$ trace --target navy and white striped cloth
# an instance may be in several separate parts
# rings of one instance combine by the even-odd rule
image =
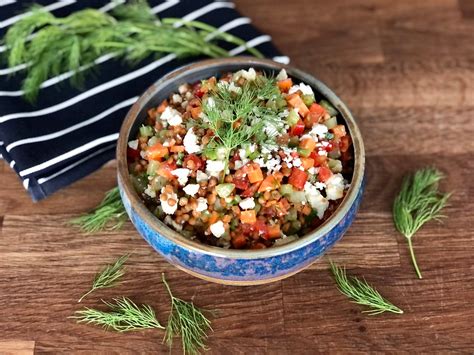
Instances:
[[[43,85],[35,105],[30,104],[22,98],[21,86],[23,65],[9,70],[4,64],[0,65],[0,153],[23,181],[23,185],[35,201],[41,199],[89,174],[114,157],[114,150],[121,122],[129,108],[143,91],[167,72],[192,60],[176,60],[174,55],[168,55],[158,60],[149,59],[134,67],[126,66],[108,54],[96,60],[97,74],[89,77],[83,90],[72,89],[67,80],[72,73],[66,73],[48,80]],[[268,57],[281,62],[287,62],[288,58],[280,55],[272,44],[270,37],[257,31],[250,23],[250,19],[242,16],[236,11],[233,2],[204,0],[180,0],[156,1],[150,0],[149,4],[159,17],[179,17],[188,20],[199,20],[240,37],[246,41],[248,46],[257,48]],[[45,0],[37,1],[58,16],[64,16],[86,7],[96,8],[107,12],[126,0]],[[22,18],[26,1],[18,0],[0,0],[0,38],[4,35],[10,26]],[[245,54],[245,47],[223,46],[233,55]],[[0,46],[0,53],[6,49]]]

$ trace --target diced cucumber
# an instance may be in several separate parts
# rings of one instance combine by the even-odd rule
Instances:
[[[304,191],[294,191],[290,196],[289,194],[288,199],[293,203],[301,203],[306,201],[306,197]]]
[[[220,147],[216,149],[216,155],[218,160],[225,160],[227,158],[228,154],[227,149],[223,147]]]
[[[292,194],[294,190],[292,185],[288,184],[284,184],[280,186],[280,193],[285,196],[287,195],[291,195]]]
[[[323,100],[320,101],[319,105],[323,107],[329,114],[331,116],[337,116],[338,112],[328,101],[323,99]]]
[[[297,212],[296,208],[292,208],[287,212],[289,213],[285,216],[285,220],[288,221],[293,221],[297,220],[298,216],[297,217]]]
[[[279,97],[276,101],[276,103],[277,107],[281,109],[282,108],[287,107],[287,103],[286,101],[283,97]]]
[[[254,209],[257,214],[258,214],[262,207],[261,204],[260,204],[256,202],[255,204],[255,208]]]
[[[329,158],[328,163],[328,165],[331,171],[335,173],[339,173],[342,172],[342,162],[339,160]]]
[[[142,175],[138,176],[130,174],[130,178],[135,189],[139,194],[143,193],[143,191],[147,188],[148,182],[148,177],[147,179],[146,175]]]
[[[315,99],[314,95],[309,95],[307,94],[302,96],[302,99],[305,104],[305,105],[309,107],[310,105],[314,103]]]
[[[271,99],[269,100],[268,100],[265,106],[268,108],[273,109],[271,110],[276,110],[277,108],[277,106],[275,100]]]
[[[148,126],[142,125],[139,130],[139,132],[141,136],[145,136],[150,137],[154,135],[154,130],[152,126]]]
[[[153,190],[158,191],[159,191],[167,184],[168,180],[164,177],[160,176],[157,176],[152,179],[150,184]]]
[[[150,160],[147,169],[147,175],[151,176],[155,176],[156,174],[156,172],[160,164],[161,163],[155,160]]]
[[[290,111],[287,117],[287,122],[289,126],[292,126],[296,124],[299,120],[300,119],[298,114],[296,110],[295,111],[294,109]]]
[[[229,183],[224,183],[216,186],[216,191],[218,195],[222,198],[227,198],[231,194],[235,187],[235,184]]]
[[[248,159],[253,160],[257,158],[259,158],[257,157],[261,154],[257,151],[253,151],[255,152],[250,152],[252,153],[248,154]]]
[[[334,128],[337,124],[337,118],[334,116],[331,117],[323,123],[329,129]]]

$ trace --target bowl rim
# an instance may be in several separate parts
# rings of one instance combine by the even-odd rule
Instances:
[[[157,81],[146,90],[129,110],[121,126],[116,150],[117,168],[118,179],[123,193],[129,201],[133,210],[161,237],[188,250],[216,257],[235,259],[259,259],[283,255],[304,247],[318,240],[332,230],[345,216],[353,204],[362,186],[365,169],[365,152],[361,133],[353,116],[341,99],[327,86],[312,75],[286,64],[282,64],[268,59],[261,59],[253,57],[233,57],[203,60],[184,65],[170,72]],[[339,110],[350,132],[354,148],[354,170],[350,188],[338,207],[330,217],[321,225],[314,230],[294,241],[282,245],[264,249],[228,249],[208,245],[188,239],[169,227],[149,211],[136,192],[129,177],[126,153],[131,129],[137,119],[140,112],[153,97],[159,92],[161,87],[170,81],[194,72],[211,68],[216,70],[225,65],[240,65],[241,70],[255,66],[276,72],[282,69],[286,70],[288,75],[309,85]]]

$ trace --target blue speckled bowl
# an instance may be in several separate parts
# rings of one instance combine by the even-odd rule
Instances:
[[[130,219],[144,239],[170,263],[192,275],[207,280],[219,283],[237,285],[248,285],[272,282],[292,275],[307,267],[321,256],[341,238],[353,221],[361,201],[364,185],[365,154],[361,135],[353,117],[342,101],[325,85],[310,75],[294,68],[267,60],[241,57],[237,58],[217,59],[207,60],[185,66],[172,72],[158,81],[146,91],[130,110],[122,126],[117,149],[118,171],[118,182],[123,201]],[[188,239],[171,229],[152,214],[141,201],[134,189],[128,174],[126,153],[127,143],[131,137],[135,137],[138,128],[145,118],[148,109],[158,104],[183,83],[192,82],[225,72],[249,68],[250,67],[276,73],[285,68],[289,75],[312,86],[317,96],[323,97],[332,103],[342,115],[353,139],[355,160],[354,173],[348,193],[333,215],[319,228],[297,240],[285,245],[259,250],[235,250],[218,248],[202,244]]]

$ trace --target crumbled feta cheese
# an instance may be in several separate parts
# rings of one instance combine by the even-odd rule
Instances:
[[[258,164],[261,168],[264,168],[265,166],[265,162],[264,158],[260,157],[253,160],[253,161]]]
[[[287,73],[285,69],[282,69],[276,77],[276,80],[281,81],[279,80],[284,80],[288,78]]]
[[[161,120],[166,121],[169,125],[174,126],[180,125],[182,122],[182,118],[180,113],[176,110],[168,106],[164,111],[161,116]]]
[[[179,168],[174,170],[173,171],[172,169],[171,174],[178,177],[178,181],[180,185],[184,186],[187,183],[189,174],[190,174],[190,170],[186,168]]]
[[[178,104],[182,102],[182,97],[178,94],[173,94],[172,97],[172,101],[174,104]]]
[[[277,157],[269,159],[265,164],[266,169],[271,172],[275,171],[279,171],[281,168],[281,160],[279,156],[277,156]]]
[[[242,160],[237,160],[234,162],[234,166],[235,170],[237,170],[243,167],[244,165]]]
[[[196,177],[196,182],[198,183],[209,180],[208,179],[208,175],[202,171],[201,170],[197,170]]]
[[[208,97],[206,101],[206,104],[211,108],[215,107],[215,102],[214,98],[210,97]]]
[[[182,95],[188,92],[189,90],[190,89],[188,84],[183,84],[179,86],[178,91],[181,95]]]
[[[300,158],[297,158],[293,159],[293,166],[298,167],[299,167],[303,164],[302,163]]]
[[[246,80],[251,81],[255,80],[256,78],[256,70],[255,72],[254,68],[249,68],[249,70],[247,71],[244,70],[242,73],[242,75]]]
[[[342,198],[345,184],[343,176],[340,174],[333,174],[326,182],[326,195],[328,200],[336,200]]]
[[[137,150],[138,148],[138,139],[134,140],[128,142],[128,146],[132,149]]]
[[[201,147],[198,143],[198,137],[194,134],[192,126],[187,132],[183,140],[183,144],[186,151],[187,152],[191,154],[201,152]]]
[[[317,182],[314,184],[315,186],[318,190],[322,190],[326,188],[326,184],[318,181],[319,182]]]
[[[223,161],[218,161],[220,160],[215,161],[211,160],[207,160],[206,169],[206,173],[211,176],[218,177],[219,177],[219,173],[223,171],[225,167],[225,162]]]
[[[140,153],[140,157],[143,159],[147,159],[147,151],[145,150],[141,150]]]
[[[194,96],[192,92],[190,91],[189,91],[185,93],[185,99],[187,100],[191,100]]]
[[[168,140],[164,142],[163,145],[165,147],[169,147],[170,146],[170,142]]]
[[[237,94],[240,94],[241,90],[241,88],[240,87],[235,85],[233,81],[227,86],[229,87],[227,87],[230,92],[233,92]]]
[[[225,232],[225,230],[224,225],[222,221],[218,221],[211,225],[210,226],[210,230],[213,235],[218,238],[220,238]]]
[[[314,97],[314,93],[311,87],[310,86],[303,83],[298,84],[300,85],[294,85],[289,89],[288,93],[291,94],[296,93],[298,90],[301,91],[303,95],[313,95]]]
[[[200,188],[200,185],[198,184],[187,184],[183,189],[184,192],[188,195],[193,196],[197,194]]]
[[[177,201],[178,201],[177,195],[174,191],[173,193],[167,193],[168,198],[167,200],[161,200],[160,198],[161,204],[161,206],[165,214],[173,215],[176,211],[178,207],[178,205]],[[173,199],[174,199],[176,203],[172,206],[168,204],[168,199]],[[165,188],[163,187],[161,191],[162,194],[165,193]]]
[[[254,199],[253,197],[249,197],[241,201],[240,202],[239,204],[240,208],[245,209],[243,210],[251,209],[255,208],[255,204]]]
[[[312,167],[308,169],[308,173],[314,175],[316,175],[318,173],[319,169],[320,168]]]
[[[313,139],[317,141],[319,139],[324,139],[328,130],[327,126],[326,126],[322,124],[315,124],[312,128],[309,134]]]
[[[329,201],[321,195],[320,191],[312,184],[306,181],[304,188],[305,195],[312,208],[316,210],[318,218],[321,219],[323,218],[325,212],[329,205]]]
[[[155,198],[156,196],[156,191],[150,186],[152,185],[148,185],[146,189],[145,188],[144,193],[152,198]]]
[[[319,156],[327,156],[328,154],[326,150],[319,150],[318,153]]]
[[[207,201],[207,199],[203,197],[199,197],[197,200],[197,204],[198,202],[196,209],[197,212],[201,212],[207,210],[208,206]]]

